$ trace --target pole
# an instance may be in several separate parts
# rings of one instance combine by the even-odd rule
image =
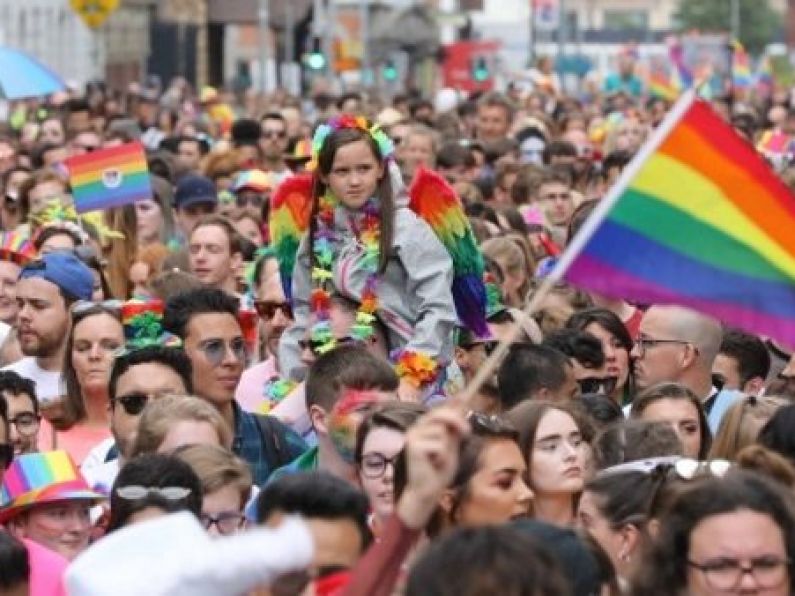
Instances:
[[[566,4],[566,0],[559,0],[559,11],[558,52],[558,60],[561,79],[562,81],[564,72],[563,72],[565,52],[565,46],[568,40],[568,25]]]
[[[545,278],[522,312],[527,316],[532,316],[542,304],[547,295],[564,276],[568,269],[637,174],[648,159],[660,146],[679,122],[696,99],[695,91],[691,89],[681,96],[649,139],[640,149],[605,196],[560,257],[556,265]],[[466,407],[471,407],[472,401],[482,386],[493,374],[520,333],[522,328],[517,324],[512,327],[510,332],[500,342],[497,347],[478,370],[475,376],[457,399]]]
[[[269,0],[259,0],[258,9],[259,33],[260,57],[260,77],[261,91],[267,94],[268,86],[268,60],[269,54],[268,50],[269,18]]]
[[[334,64],[334,41],[336,26],[336,5],[334,0],[326,0],[326,18],[323,41],[323,49],[326,59],[327,74],[330,80],[333,80],[335,71]]]
[[[529,24],[529,33],[528,64],[528,68],[533,68],[535,60],[536,30],[536,8],[535,4],[536,0],[531,0],[529,5],[530,9]]]
[[[360,62],[361,80],[363,86],[369,85],[371,81],[370,72],[369,47],[369,31],[370,27],[369,0],[360,0],[360,24],[361,58]]]
[[[730,19],[730,24],[732,40],[739,40],[740,30],[740,0],[731,0],[731,4],[730,8],[731,12]]]

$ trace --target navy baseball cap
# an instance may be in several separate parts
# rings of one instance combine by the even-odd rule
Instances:
[[[193,174],[188,174],[179,180],[174,196],[174,205],[176,209],[198,204],[210,204],[217,205],[218,201],[218,195],[216,187],[212,180],[204,176]]]
[[[93,293],[94,279],[92,272],[79,258],[69,251],[55,251],[44,255],[24,266],[18,279],[24,279],[38,277],[46,280],[59,287],[64,294],[73,299],[90,301]]]

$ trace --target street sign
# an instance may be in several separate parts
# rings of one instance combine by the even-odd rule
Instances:
[[[95,29],[100,27],[115,10],[119,7],[120,0],[70,0],[70,6],[78,15],[89,28]]]
[[[558,29],[560,25],[560,8],[558,0],[532,0],[533,16],[535,22],[535,26],[537,30],[549,31]]]

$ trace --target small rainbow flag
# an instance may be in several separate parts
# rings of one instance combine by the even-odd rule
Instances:
[[[648,82],[648,89],[650,94],[656,97],[672,101],[676,99],[679,95],[680,91],[679,87],[676,82],[671,76],[664,72],[658,70],[651,73]]]
[[[752,76],[750,63],[750,59],[748,54],[740,42],[735,40],[731,43],[732,51],[732,83],[735,88],[740,89],[746,89],[750,87],[752,83]]]
[[[745,329],[795,345],[795,215],[795,198],[751,146],[691,91],[686,93],[640,151],[567,249],[551,275],[554,282],[564,276],[575,285],[603,294],[644,303],[667,303],[688,306]]]
[[[69,158],[65,163],[69,173],[69,178],[72,189],[76,211],[82,213],[119,206],[152,197],[151,183],[144,148],[139,142],[133,142]]]

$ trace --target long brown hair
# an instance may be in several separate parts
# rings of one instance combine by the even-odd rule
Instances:
[[[389,164],[383,157],[376,142],[367,131],[357,128],[344,128],[330,132],[318,154],[318,162],[313,184],[313,202],[309,241],[310,255],[313,255],[313,241],[317,226],[317,218],[319,207],[319,198],[325,194],[327,187],[321,177],[329,175],[332,169],[337,150],[345,145],[362,140],[368,143],[376,160],[384,166],[384,172],[376,189],[376,194],[379,201],[380,221],[379,271],[383,272],[391,255],[394,232],[395,209],[394,196],[389,169]]]

